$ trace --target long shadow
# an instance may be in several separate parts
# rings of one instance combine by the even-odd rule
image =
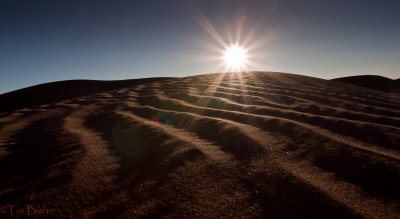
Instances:
[[[198,118],[181,113],[168,112],[149,108],[129,108],[130,111],[142,117],[149,119],[156,117],[161,123],[165,123],[179,129],[184,129],[194,133],[200,137],[209,141],[217,143],[224,151],[233,155],[240,160],[247,160],[265,153],[264,148],[251,138],[245,135],[236,127],[230,126],[221,122],[204,118]]]
[[[302,122],[308,124],[315,125],[334,132],[352,137],[367,143],[379,145],[385,148],[396,149],[399,147],[400,137],[396,137],[396,130],[388,128],[378,127],[372,124],[358,124],[354,122],[350,122],[345,120],[340,120],[333,118],[328,118],[311,115],[305,115],[288,111],[287,112],[277,109],[267,108],[245,107],[227,102],[217,99],[211,99],[209,102],[207,107],[218,109],[224,109],[233,110],[241,112],[245,112],[249,110],[255,114],[275,116],[281,118]],[[199,101],[200,97],[191,96],[182,92],[180,95],[167,94],[170,96],[177,99],[183,99],[193,104]],[[235,98],[229,94],[225,95],[216,95],[228,99],[234,99],[235,101],[245,103],[239,98]]]
[[[126,118],[111,112],[114,107],[104,107],[102,111],[89,115],[85,123],[86,126],[102,134],[102,138],[106,140],[110,146],[109,150],[115,152],[120,158],[118,174],[118,179],[117,179],[119,191],[125,190],[136,204],[146,201],[149,197],[144,198],[142,193],[137,192],[141,185],[150,181],[160,182],[166,180],[170,173],[187,162],[194,161],[202,157],[201,151],[192,148],[181,153],[175,153],[178,148],[182,146],[181,143],[174,141],[166,134],[156,128],[152,128],[145,125]],[[130,210],[131,206],[123,203],[119,203],[111,208],[98,212],[97,218],[115,217],[122,214],[126,211]],[[148,217],[160,217],[168,213],[170,208],[167,206],[160,208],[154,209],[149,213]],[[152,191],[148,191],[147,195],[156,196],[151,198],[157,200],[162,198]],[[175,156],[170,156],[173,152]]]
[[[1,146],[7,150],[7,154],[0,159],[0,191],[6,191],[12,188],[12,191],[3,194],[0,198],[0,204],[19,203],[23,203],[24,196],[30,194],[34,200],[36,195],[41,195],[35,193],[53,188],[70,180],[72,174],[67,170],[71,170],[73,165],[68,158],[71,156],[75,157],[83,152],[82,148],[75,137],[67,134],[62,129],[63,122],[66,112],[61,115],[52,116],[33,122],[25,128],[14,135],[10,138],[8,144]],[[56,167],[62,173],[48,178],[47,173],[55,170]]]
[[[334,142],[330,139],[316,134],[309,130],[299,127],[294,124],[281,121],[278,119],[264,119],[252,118],[246,115],[224,112],[219,110],[203,109],[199,114],[213,117],[222,118],[255,126],[267,132],[273,133],[277,136],[283,136],[283,139],[291,139],[290,145],[295,146],[295,151],[299,154],[298,159],[307,159],[323,170],[335,173],[337,177],[361,187],[368,192],[379,196],[392,198],[398,200],[400,196],[398,183],[400,183],[399,165],[396,161],[390,162],[385,158],[378,156],[371,156],[370,152],[366,152],[350,147],[347,145]],[[179,111],[189,111],[193,108],[162,100],[153,96],[140,98],[138,101],[143,105],[149,105],[164,109],[169,109]],[[375,135],[376,140],[380,140]]]
[[[363,218],[346,207],[326,197],[321,193],[316,191],[309,185],[298,182],[290,176],[272,171],[268,174],[261,172],[254,174],[242,179],[242,181],[247,189],[250,193],[250,201],[258,203],[261,209],[261,211],[257,218],[280,218],[284,219],[295,218],[302,218],[306,219],[311,218],[327,218],[331,219],[340,218]]]

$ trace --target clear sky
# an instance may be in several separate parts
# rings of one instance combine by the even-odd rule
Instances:
[[[223,44],[238,43],[247,48],[251,64],[247,65],[245,70],[277,71],[295,73],[329,79],[344,76],[364,74],[374,74],[394,78],[400,78],[400,1],[396,0],[264,0],[235,1],[231,0],[91,0],[0,0],[0,93],[28,86],[46,82],[71,79],[92,79],[107,80],[164,76],[185,76],[213,72],[219,72],[225,70],[220,58],[223,51]]]

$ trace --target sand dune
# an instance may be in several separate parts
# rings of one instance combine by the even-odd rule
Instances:
[[[0,113],[8,112],[23,108],[32,107],[39,105],[48,104],[82,96],[105,91],[132,86],[149,82],[160,81],[171,78],[160,77],[158,78],[149,78],[125,80],[106,81],[92,80],[71,80],[52,82],[33,86],[2,94],[0,96],[0,102],[5,104],[1,104],[0,109]]]
[[[355,85],[368,88],[386,92],[393,93],[393,92],[400,93],[400,79],[395,80],[381,76],[375,75],[359,75],[357,76],[352,76],[333,79],[335,81],[337,81]]]
[[[400,95],[381,92],[337,82],[291,74],[267,72],[211,74],[157,81],[143,81],[128,87],[81,96],[55,103],[17,110],[0,116],[0,206],[14,205],[23,207],[30,204],[40,207],[44,203],[52,212],[40,216],[63,218],[317,218],[400,218]]]

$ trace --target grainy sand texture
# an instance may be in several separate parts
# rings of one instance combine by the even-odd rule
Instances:
[[[291,74],[267,72],[250,72],[246,73],[220,73],[162,80],[144,81],[136,85],[4,113],[0,117],[0,206],[14,205],[21,208],[31,205],[38,209],[45,204],[52,212],[36,213],[36,217],[59,218],[377,218],[400,218],[400,95],[382,92],[332,81]],[[0,213],[0,218],[12,216],[8,213]],[[26,212],[17,216],[26,217]]]

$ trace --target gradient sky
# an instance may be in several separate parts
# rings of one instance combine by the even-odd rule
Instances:
[[[92,79],[107,80],[164,76],[185,76],[203,73],[224,71],[220,58],[223,48],[221,41],[228,43],[233,42],[241,32],[239,42],[249,48],[251,64],[243,70],[259,70],[288,72],[329,79],[344,76],[364,74],[374,74],[394,78],[400,78],[400,0],[336,0],[332,1],[312,0],[249,0],[245,1],[221,0],[134,0],[128,1],[108,0],[47,0],[0,0],[0,93],[45,82],[72,79]]]

